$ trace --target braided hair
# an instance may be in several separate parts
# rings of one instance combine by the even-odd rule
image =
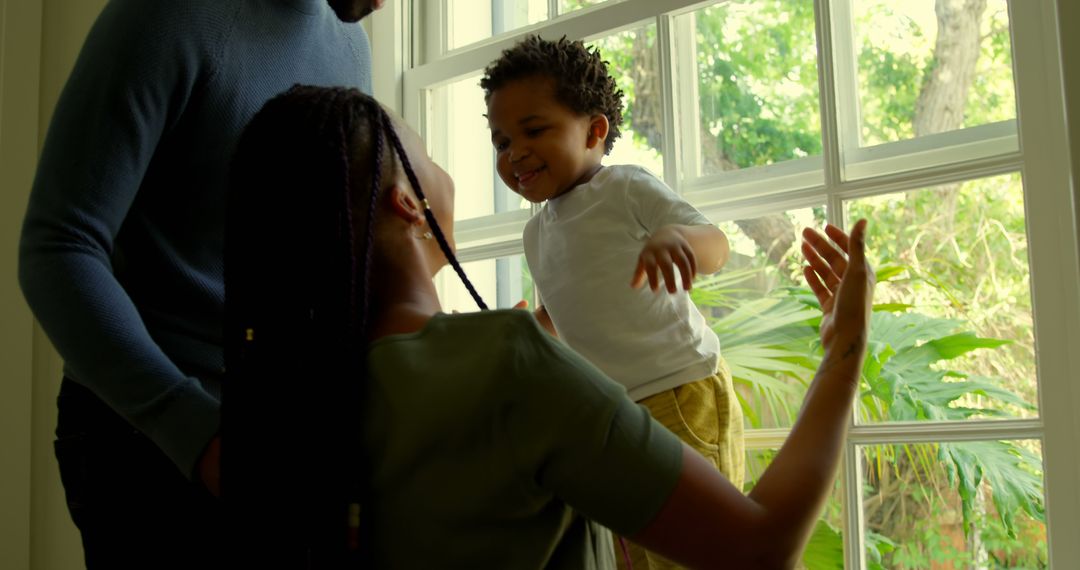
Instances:
[[[374,99],[354,89],[296,86],[267,102],[248,124],[237,145],[230,176],[225,247],[225,328],[226,374],[222,398],[222,495],[235,537],[234,562],[246,567],[333,568],[358,562],[360,506],[364,501],[362,411],[368,336],[372,313],[370,303],[374,234],[384,173],[399,159],[440,247],[481,308],[487,308],[459,265],[427,202],[390,117]]]

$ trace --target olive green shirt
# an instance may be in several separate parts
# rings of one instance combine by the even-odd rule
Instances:
[[[386,337],[371,344],[369,389],[365,414],[365,458],[371,474],[363,517],[371,535],[366,543],[378,568],[568,569],[614,568],[614,548],[608,527],[623,535],[634,535],[653,519],[672,491],[681,471],[681,442],[626,396],[626,390],[544,331],[527,311],[504,310],[460,315],[435,315],[420,332]]]

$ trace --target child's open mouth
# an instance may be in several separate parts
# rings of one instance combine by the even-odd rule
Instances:
[[[541,167],[534,170],[529,171],[518,175],[517,179],[520,186],[527,186],[534,180],[535,180],[544,169],[544,167]]]

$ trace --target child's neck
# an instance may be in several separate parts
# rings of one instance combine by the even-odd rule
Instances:
[[[578,187],[587,183],[599,172],[605,167],[600,161],[586,168],[584,173],[571,185],[567,192],[569,192]]]

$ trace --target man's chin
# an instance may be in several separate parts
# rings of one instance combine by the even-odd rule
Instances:
[[[339,19],[344,22],[351,23],[358,22],[372,13],[376,8],[376,4],[381,4],[380,0],[368,0],[364,1],[350,0],[327,0],[329,4]]]

